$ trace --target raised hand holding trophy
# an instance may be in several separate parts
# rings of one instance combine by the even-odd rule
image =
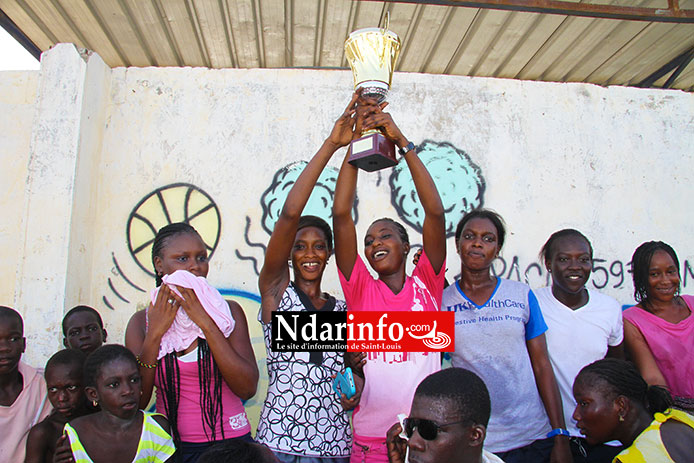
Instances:
[[[400,51],[401,43],[397,35],[388,29],[389,22],[387,16],[385,28],[369,28],[357,30],[351,33],[345,43],[345,54],[353,73],[355,89],[363,89],[360,97],[375,100],[379,104],[384,102],[391,85],[394,68]],[[352,141],[349,162],[355,166],[369,172],[391,167],[397,164],[394,143],[384,136],[378,128],[372,128],[362,132],[361,138]]]

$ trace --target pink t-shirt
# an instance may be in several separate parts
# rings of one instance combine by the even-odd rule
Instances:
[[[364,368],[365,383],[360,402],[353,414],[354,435],[358,439],[385,439],[387,430],[396,422],[398,413],[408,414],[416,388],[424,378],[440,369],[441,358],[439,352],[411,353],[385,352],[367,353],[367,362]],[[445,274],[445,262],[438,276],[434,271],[427,255],[423,252],[411,277],[407,277],[403,289],[395,295],[386,284],[373,278],[358,255],[349,281],[338,271],[348,311],[436,311],[440,310]]]
[[[644,337],[650,349],[661,372],[665,378],[672,394],[681,397],[694,398],[694,335],[694,315],[690,314],[687,318],[675,324],[669,322],[641,308],[635,306],[627,309],[623,313],[623,317],[637,327]],[[689,308],[690,312],[694,312],[694,296],[681,296]]]
[[[47,390],[45,381],[42,374],[38,370],[20,362],[18,367],[23,379],[23,389],[12,405],[8,406],[0,406],[0,462],[7,463],[23,463],[25,458],[26,442],[30,428],[45,418],[53,409],[47,398]]]
[[[212,436],[208,437],[203,426],[203,420],[200,390],[201,386],[198,375],[197,350],[193,351],[181,357],[176,359],[180,375],[180,385],[177,426],[182,442],[195,443],[209,442]],[[224,426],[224,439],[241,436],[250,432],[250,426],[241,400],[236,396],[222,378],[222,413],[217,425],[215,440],[222,441],[220,426]],[[157,388],[156,411],[166,414],[158,371],[154,381]],[[215,380],[213,376],[206,385],[212,395],[214,390]],[[165,369],[163,362],[160,362],[160,368]]]

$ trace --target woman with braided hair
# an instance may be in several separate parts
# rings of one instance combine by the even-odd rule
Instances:
[[[171,425],[174,440],[184,463],[193,463],[212,444],[228,439],[251,440],[250,428],[242,402],[255,395],[258,379],[258,370],[249,337],[247,323],[243,310],[237,303],[224,301],[219,293],[205,281],[209,267],[206,245],[193,227],[184,223],[175,223],[161,228],[153,241],[152,255],[157,287],[152,293],[152,301],[147,310],[134,313],[126,329],[126,346],[136,354],[142,377],[143,392],[140,404],[144,408],[150,400],[153,386],[157,386],[157,410],[165,413]]]
[[[619,440],[626,448],[612,461],[616,463],[690,462],[694,451],[694,416],[675,408],[671,408],[672,400],[666,389],[656,386],[649,386],[630,362],[609,358],[597,361],[583,368],[574,382],[573,393],[577,404],[573,416],[589,444],[594,445],[612,440]]]
[[[648,241],[639,246],[634,253],[632,259],[634,294],[637,305],[623,311],[626,347],[647,383],[667,388],[672,395],[678,407],[694,411],[694,318],[692,311],[694,307],[694,296],[680,295],[680,274],[679,261],[673,248],[662,241]]]

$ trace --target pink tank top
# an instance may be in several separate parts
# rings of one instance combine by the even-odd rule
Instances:
[[[209,438],[203,426],[203,418],[201,406],[200,383],[198,374],[197,349],[177,359],[180,376],[180,385],[177,426],[182,442],[195,443],[208,442],[212,436],[208,428]],[[215,440],[222,440],[221,426],[224,430],[224,439],[241,436],[250,432],[250,426],[241,400],[236,396],[222,378],[222,416],[217,425]],[[156,407],[158,412],[165,413],[164,403],[158,373],[155,377],[155,384],[157,388]],[[211,393],[214,389],[215,381],[213,377],[207,386]],[[160,368],[165,369],[164,363],[160,361]]]
[[[637,327],[644,337],[651,351],[660,370],[668,384],[670,391],[673,395],[690,398],[694,398],[694,349],[694,300],[694,296],[681,296],[689,308],[691,313],[688,317],[676,324],[671,323],[636,306],[626,309],[623,313],[623,317]]]

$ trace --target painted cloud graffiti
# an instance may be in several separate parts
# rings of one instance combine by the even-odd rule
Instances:
[[[485,182],[481,170],[470,158],[468,154],[447,142],[437,142],[429,140],[425,140],[418,146],[417,151],[419,157],[425,165],[433,178],[443,202],[446,214],[446,233],[449,238],[454,234],[456,224],[465,212],[482,206],[485,187]],[[391,190],[391,201],[403,221],[421,233],[424,216],[422,208],[415,190],[411,175],[405,161],[401,160],[398,165],[394,167],[389,179]]]

